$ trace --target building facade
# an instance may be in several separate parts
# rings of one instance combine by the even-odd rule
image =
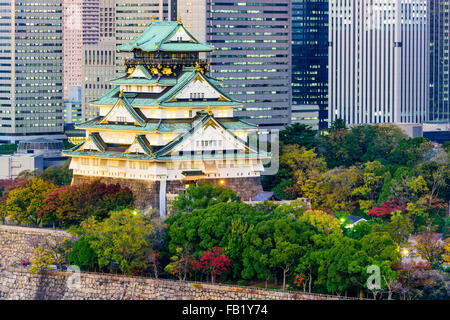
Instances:
[[[450,123],[450,99],[449,101],[450,89],[449,87],[450,83],[449,65],[450,57],[450,44],[449,39],[450,35],[449,0],[429,0],[429,29],[430,51],[430,70],[429,77],[430,81],[429,104],[429,116],[428,121],[435,122]]]
[[[99,107],[99,116],[77,125],[77,128],[86,130],[86,141],[63,153],[72,158],[70,167],[74,175],[73,184],[98,179],[102,181],[117,182],[130,187],[136,195],[138,207],[159,210],[162,217],[166,215],[166,200],[187,184],[198,181],[209,181],[219,183],[235,190],[245,199],[250,199],[262,191],[260,173],[264,170],[262,160],[270,157],[269,153],[255,150],[247,141],[250,134],[257,134],[258,126],[235,118],[234,109],[243,107],[242,103],[223,92],[219,80],[207,75],[208,61],[199,57],[200,53],[211,52],[213,47],[200,42],[183,26],[182,21],[155,21],[136,39],[118,47],[119,51],[132,53],[133,57],[125,61],[125,73],[111,80],[112,89],[92,102]]]
[[[329,87],[328,91],[329,111],[329,123],[341,117],[347,124],[380,123],[421,123],[427,118],[428,98],[429,50],[427,20],[427,0],[408,1],[404,0],[393,0],[389,1],[379,0],[367,1],[329,0]]]
[[[312,0],[308,1],[298,0],[292,0],[292,118],[292,122],[297,122],[310,125],[315,128],[326,128],[328,121],[328,17],[328,0]]]
[[[62,138],[63,126],[63,46],[62,39],[63,27],[62,23],[63,9],[61,1],[55,0],[47,0],[38,6],[32,1],[7,1],[0,3],[1,16],[0,31],[1,40],[0,45],[0,142],[13,142],[34,137],[47,135]]]
[[[290,123],[291,91],[291,0],[259,0],[255,2],[243,2],[219,0],[214,2],[207,0],[207,20],[208,24],[207,41],[217,48],[211,54],[211,74],[224,82],[223,91],[246,103],[244,107],[236,109],[236,115],[242,119],[259,125],[261,129],[279,129]]]

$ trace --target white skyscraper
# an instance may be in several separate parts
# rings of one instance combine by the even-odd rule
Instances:
[[[428,85],[429,51],[427,27],[427,0],[329,0],[329,123],[341,117],[348,124],[379,123],[422,123],[426,118],[426,110],[428,110]]]

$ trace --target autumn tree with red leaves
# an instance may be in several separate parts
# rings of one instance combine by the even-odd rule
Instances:
[[[231,265],[231,262],[229,257],[223,254],[223,249],[216,246],[211,250],[206,251],[204,255],[199,259],[197,266],[197,270],[201,271],[201,272],[205,273],[211,277],[211,282],[214,283],[217,275],[218,276],[222,275]]]
[[[379,204],[374,206],[368,213],[369,216],[382,217],[388,217],[393,213],[400,211],[404,213],[406,209],[406,207],[399,202],[395,197],[394,199],[393,199],[389,201],[384,201]]]
[[[123,188],[118,184],[107,185],[103,183],[95,182],[90,184],[83,184],[60,187],[47,195],[44,200],[44,207],[38,212],[42,217],[46,217],[46,221],[51,221],[64,226],[68,226],[78,224],[85,219],[92,216],[98,220],[102,220],[107,217],[110,211],[132,208],[134,202],[134,198],[131,191],[128,187]]]

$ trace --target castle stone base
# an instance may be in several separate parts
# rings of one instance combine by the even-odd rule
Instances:
[[[160,181],[155,181],[106,177],[101,177],[78,175],[73,175],[72,184],[90,183],[97,181],[107,184],[119,184],[123,187],[128,187],[133,193],[135,197],[135,207],[140,210],[149,211],[147,210],[160,211],[159,205]],[[195,182],[205,182],[214,183],[233,190],[246,202],[258,194],[263,191],[261,183],[260,177],[252,177],[250,178],[234,178],[212,179],[186,180],[167,181],[166,188],[166,194],[178,194],[180,189],[185,188],[187,184]]]

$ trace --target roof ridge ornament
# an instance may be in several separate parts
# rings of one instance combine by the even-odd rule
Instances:
[[[213,114],[212,110],[210,106],[211,105],[208,105],[206,110],[209,116],[212,116]]]
[[[183,24],[181,19],[181,15],[178,15],[178,24],[182,25]]]
[[[151,18],[151,23],[155,22],[155,17],[153,14]]]

